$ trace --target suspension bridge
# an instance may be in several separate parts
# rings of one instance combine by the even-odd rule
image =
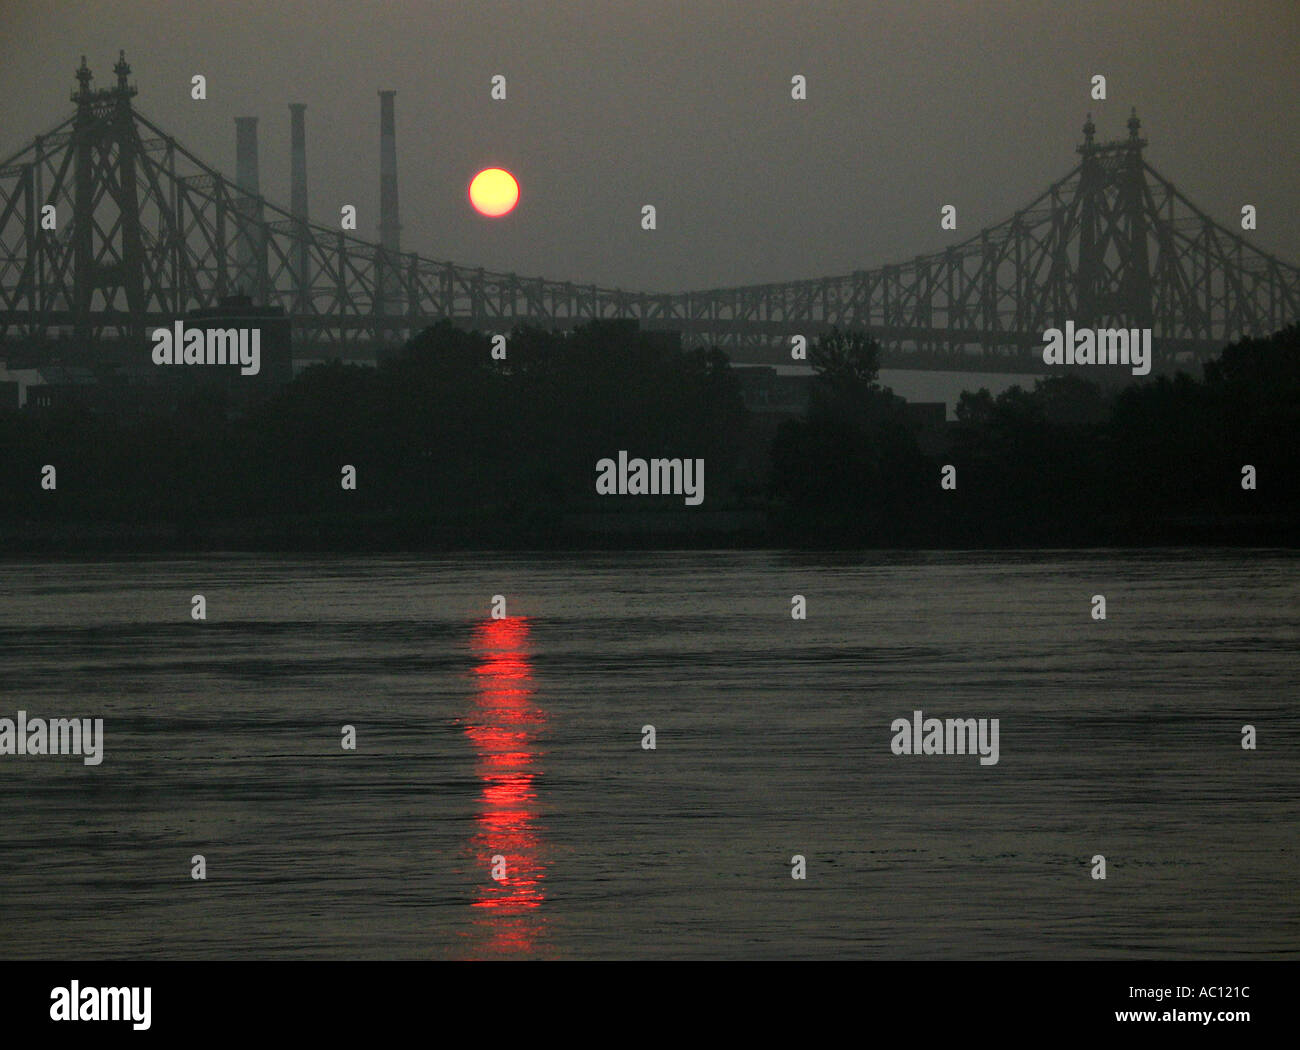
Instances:
[[[72,115],[0,163],[0,351],[60,346],[89,359],[106,344],[145,346],[148,332],[238,293],[284,311],[292,325],[295,357],[362,357],[443,319],[485,331],[504,332],[520,324],[563,329],[596,318],[634,318],[645,329],[680,331],[687,344],[716,344],[740,362],[778,353],[797,334],[811,339],[831,327],[867,332],[880,342],[891,367],[949,370],[1040,369],[1043,332],[1071,320],[1079,327],[1152,328],[1158,364],[1213,354],[1233,338],[1268,334],[1300,318],[1300,269],[1253,246],[1241,232],[1212,220],[1147,163],[1136,111],[1125,138],[1102,143],[1089,116],[1073,170],[1002,222],[936,253],[845,275],[700,291],[648,293],[496,272],[400,250],[391,92],[382,92],[380,242],[308,221],[301,105],[291,106],[294,121],[291,205],[286,210],[258,192],[255,128],[241,117],[236,179],[229,179],[136,109],[130,67],[120,54],[111,86],[96,89],[84,56],[76,75]]]

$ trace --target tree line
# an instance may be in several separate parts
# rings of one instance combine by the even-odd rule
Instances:
[[[1300,510],[1295,488],[1300,397],[1300,326],[1230,345],[1195,378],[1182,372],[1110,391],[1075,373],[1038,381],[1032,390],[964,393],[938,449],[917,432],[901,400],[879,383],[879,346],[859,333],[830,332],[809,347],[814,374],[807,413],[773,429],[756,426],[725,354],[716,349],[684,349],[672,335],[640,331],[633,321],[592,321],[565,333],[522,327],[509,334],[506,359],[494,360],[490,336],[441,323],[424,330],[376,368],[334,363],[311,366],[269,398],[240,407],[218,388],[192,389],[144,413],[95,412],[69,398],[46,411],[0,414],[0,534],[11,548],[75,547],[81,534],[116,534],[124,545],[410,549],[447,546],[580,546],[572,515],[649,509],[694,513],[673,496],[599,496],[595,486],[597,461],[625,450],[635,456],[703,458],[708,466],[705,510],[747,510],[765,524],[743,542],[787,546],[1083,546],[1170,543],[1292,543]],[[40,487],[43,466],[58,470],[56,489]],[[343,488],[343,467],[355,471],[356,489]]]

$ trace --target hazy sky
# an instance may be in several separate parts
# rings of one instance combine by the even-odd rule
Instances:
[[[1211,216],[1234,226],[1244,202],[1259,208],[1254,243],[1300,264],[1300,74],[1300,2],[1283,0],[1206,3],[1199,0],[1003,0],[866,2],[523,0],[337,2],[333,0],[95,0],[91,3],[0,0],[0,148],[5,156],[70,113],[74,69],[84,52],[102,87],[121,47],[132,65],[140,110],[217,168],[234,176],[234,116],[259,116],[262,192],[288,205],[289,102],[306,102],[311,218],[336,227],[341,204],[358,206],[360,233],[377,240],[379,89],[395,89],[403,249],[468,265],[650,291],[672,291],[844,273],[933,251],[1008,217],[1072,167],[1085,113],[1092,109],[1102,139],[1121,137],[1131,104],[1139,108],[1151,163]],[[471,212],[464,193],[471,174],[492,164],[510,168],[522,184],[522,203],[510,217],[491,221]],[[939,230],[939,208],[958,206],[957,234]],[[1107,75],[1108,101],[1089,99],[1089,78]],[[508,101],[489,100],[490,77],[507,76]],[[193,73],[208,77],[208,101],[188,97]],[[808,101],[790,100],[790,77],[808,77]],[[640,229],[640,207],[657,206],[659,230]]]

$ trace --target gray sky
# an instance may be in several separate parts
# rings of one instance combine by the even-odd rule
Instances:
[[[672,291],[844,273],[933,251],[1008,217],[1072,167],[1085,113],[1092,109],[1100,139],[1121,137],[1131,104],[1140,110],[1150,163],[1217,220],[1235,226],[1243,202],[1259,207],[1254,243],[1300,265],[1299,2],[1284,0],[1205,3],[1200,0],[1005,0],[865,2],[522,0],[340,2],[325,0],[96,0],[92,3],[0,0],[0,151],[11,152],[70,113],[74,70],[83,52],[103,87],[121,46],[128,52],[141,111],[214,166],[234,176],[234,116],[259,116],[262,192],[288,205],[288,102],[306,102],[311,218],[336,226],[341,203],[359,207],[359,233],[377,240],[379,88],[396,89],[402,248],[467,265],[650,291]],[[495,164],[512,170],[522,185],[521,205],[506,219],[486,220],[470,210],[464,191],[473,172]],[[489,100],[489,79],[496,72],[508,77],[508,101]],[[958,205],[958,231],[939,230],[939,208]],[[1089,78],[1107,75],[1108,101],[1089,99]],[[790,100],[790,76],[808,77],[808,101]],[[640,206],[657,206],[659,230],[640,230]],[[189,99],[193,73],[208,77],[208,100]]]

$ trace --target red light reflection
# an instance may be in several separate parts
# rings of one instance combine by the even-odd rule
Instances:
[[[465,729],[477,752],[476,767],[482,786],[476,832],[471,842],[474,861],[479,870],[477,898],[471,905],[481,913],[474,926],[486,935],[485,950],[489,953],[516,953],[533,951],[542,932],[545,866],[541,858],[544,845],[536,827],[539,814],[534,779],[542,774],[534,744],[536,733],[545,720],[545,713],[534,704],[528,650],[528,619],[517,617],[476,623],[470,644],[478,655],[473,709]],[[504,856],[507,872],[501,881],[492,879],[493,856]]]

